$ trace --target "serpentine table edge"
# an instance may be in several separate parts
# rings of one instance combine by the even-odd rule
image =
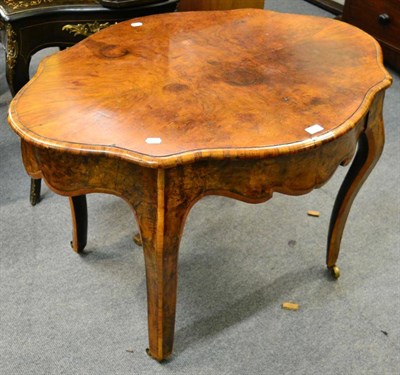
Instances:
[[[377,65],[382,72],[382,79],[369,89],[357,111],[342,124],[329,132],[300,142],[267,147],[200,149],[164,156],[151,156],[112,146],[104,145],[71,144],[70,142],[53,142],[36,135],[20,121],[17,108],[20,99],[42,74],[47,60],[42,63],[35,77],[14,99],[10,107],[9,116],[10,124],[20,137],[24,165],[29,175],[34,178],[44,178],[49,187],[57,193],[69,197],[73,221],[73,249],[79,253],[85,248],[87,237],[87,218],[85,194],[96,192],[114,194],[124,199],[132,209],[139,227],[145,258],[148,305],[149,345],[149,355],[160,361],[170,357],[173,347],[177,282],[178,249],[186,218],[192,206],[205,195],[221,195],[251,203],[261,203],[271,198],[274,192],[291,195],[305,194],[327,182],[339,166],[352,163],[338,194],[333,210],[328,234],[327,265],[335,277],[339,276],[337,262],[343,230],[353,201],[362,185],[380,157],[384,144],[384,132],[382,112],[385,89],[391,85],[391,78],[383,67],[380,49],[376,41]]]

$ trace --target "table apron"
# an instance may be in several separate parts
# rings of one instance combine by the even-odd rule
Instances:
[[[343,136],[325,144],[294,154],[282,155],[264,159],[205,160],[165,169],[165,192],[167,199],[176,201],[187,200],[194,202],[206,195],[223,195],[251,203],[258,203],[268,200],[274,192],[292,195],[301,195],[321,186],[329,180],[339,165],[346,165],[352,158],[356,149],[358,139],[366,124],[364,116],[353,129]],[[121,197],[133,204],[137,204],[144,196],[138,192],[157,188],[157,169],[143,167],[128,161],[101,154],[75,154],[48,148],[44,148],[22,141],[22,154],[25,167],[29,175],[34,178],[43,177],[50,188],[59,194],[67,196],[74,196],[97,192],[110,193]]]

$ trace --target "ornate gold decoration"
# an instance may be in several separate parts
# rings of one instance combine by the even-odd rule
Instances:
[[[13,71],[17,60],[18,54],[18,45],[16,37],[17,36],[15,32],[12,28],[10,24],[6,24],[6,56],[7,72],[7,76],[8,82],[12,83]]]
[[[101,24],[97,21],[93,22],[95,23],[89,23],[72,25],[70,24],[63,26],[61,30],[69,32],[75,35],[76,36],[80,35],[87,36],[91,35],[97,32],[110,26],[110,22],[106,22]]]
[[[5,3],[9,8],[13,10],[17,10],[22,8],[26,8],[38,6],[45,3],[51,3],[55,0],[33,0],[29,1],[15,0],[4,0]]]

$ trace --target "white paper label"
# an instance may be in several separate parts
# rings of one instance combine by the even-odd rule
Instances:
[[[312,135],[317,133],[325,129],[320,125],[319,124],[315,124],[305,129],[305,131]]]
[[[146,141],[146,143],[151,144],[161,144],[162,142],[161,138],[147,138]]]

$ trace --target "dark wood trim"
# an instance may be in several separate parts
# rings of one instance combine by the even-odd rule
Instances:
[[[332,0],[304,0],[326,10],[336,15],[341,15],[343,12],[343,5]]]

